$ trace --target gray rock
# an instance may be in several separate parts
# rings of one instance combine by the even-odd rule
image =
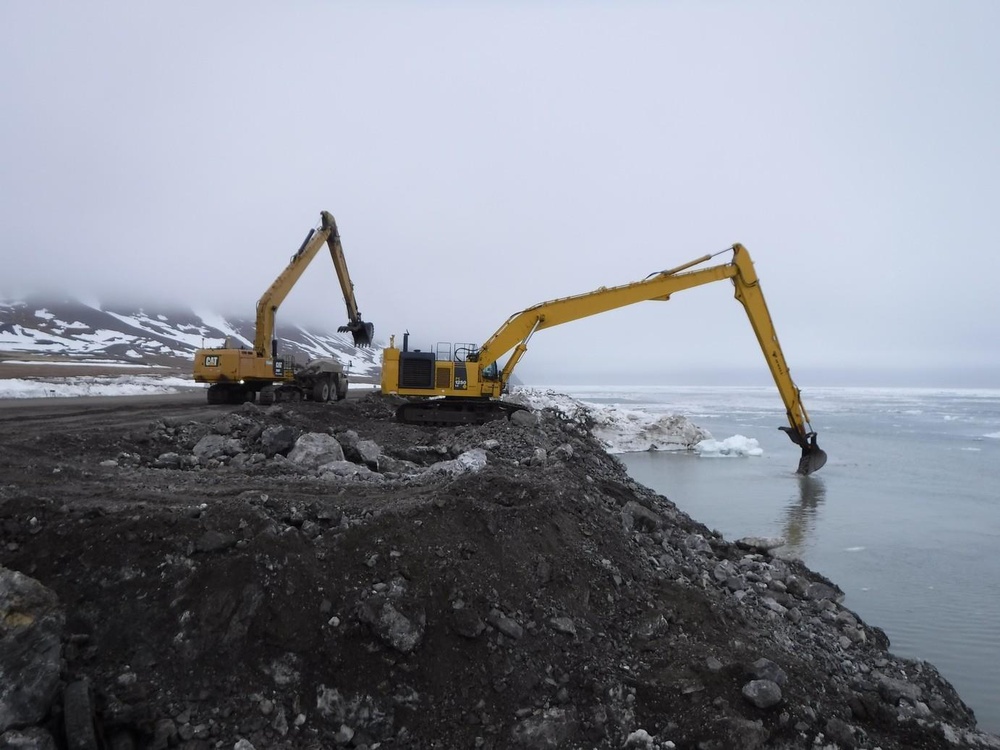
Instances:
[[[342,723],[346,720],[348,712],[348,707],[347,702],[343,695],[335,688],[329,688],[322,684],[317,687],[316,708],[320,715],[334,724]]]
[[[152,464],[153,468],[179,468],[181,464],[181,458],[179,454],[175,452],[166,452],[159,455]]]
[[[552,451],[552,457],[554,460],[565,461],[573,457],[574,453],[573,447],[568,443],[564,443]]]
[[[57,691],[62,651],[61,642],[65,618],[56,594],[36,580],[19,572],[0,567],[0,691],[0,733],[14,726],[32,725],[41,721],[48,713]]]
[[[622,511],[622,517],[624,526],[627,531],[635,530],[646,532],[653,532],[663,527],[663,519],[659,514],[649,509],[635,501],[629,501],[625,505]]]
[[[237,540],[234,536],[221,532],[213,530],[207,530],[195,543],[195,551],[205,553],[219,552],[234,546]]]
[[[517,410],[511,415],[510,420],[511,423],[520,427],[536,427],[538,424],[538,417],[534,412],[527,410]]]
[[[373,441],[369,440],[359,440],[356,447],[360,461],[373,471],[377,471],[379,467],[379,462],[382,452],[380,446]]]
[[[345,460],[344,451],[340,444],[333,436],[321,433],[305,433],[297,439],[294,447],[287,456],[290,461],[302,468],[314,470],[328,463]]]
[[[505,635],[515,640],[520,639],[523,635],[523,627],[513,620],[502,613],[498,610],[492,610],[487,617],[487,622],[492,626]]]
[[[712,549],[710,543],[700,534],[689,534],[684,540],[684,546],[693,552],[704,553],[711,553]]]
[[[867,636],[864,630],[859,627],[849,628],[844,631],[847,638],[854,643],[858,644],[867,643]]]
[[[809,599],[819,601],[827,600],[840,603],[844,597],[843,592],[829,585],[818,582],[813,582],[807,587],[806,596]]]
[[[355,736],[355,732],[351,727],[342,724],[334,736],[334,741],[339,745],[349,745]]]
[[[577,634],[575,623],[571,618],[565,617],[554,617],[549,620],[549,623],[556,632],[574,636]]]
[[[733,576],[737,572],[732,562],[728,560],[723,560],[713,567],[712,574],[716,581],[721,582],[727,581],[729,577]]]
[[[772,598],[767,597],[762,600],[763,605],[768,609],[780,615],[787,615],[787,609],[782,605]]]
[[[348,429],[337,433],[336,437],[346,452],[351,448],[355,448],[360,439],[360,437],[356,431]]]
[[[736,540],[735,544],[741,548],[758,551],[768,551],[782,546],[786,544],[786,539],[779,537],[759,537],[749,536]]]
[[[0,750],[57,750],[57,745],[51,734],[43,728],[38,726],[19,729],[12,729],[0,734]]]
[[[470,639],[474,639],[480,636],[484,631],[486,626],[483,620],[471,610],[465,609],[461,609],[453,612],[451,616],[451,625],[453,630],[460,636]]]
[[[780,686],[787,684],[787,674],[775,663],[769,659],[765,658],[760,658],[752,664],[750,672],[754,677],[760,680],[769,680]]]
[[[885,676],[881,676],[878,681],[878,690],[881,697],[888,703],[892,705],[898,705],[900,698],[905,698],[912,703],[922,700],[922,691],[919,685],[901,680],[890,678]]]
[[[448,474],[454,476],[466,473],[479,471],[487,465],[487,452],[481,448],[476,448],[459,455],[456,459],[437,462],[428,467],[429,472]]]
[[[771,708],[782,701],[782,693],[780,688],[776,683],[771,680],[765,679],[751,680],[743,686],[742,691],[743,696],[751,703],[758,708],[763,709]]]
[[[546,750],[562,747],[575,735],[577,727],[576,713],[574,709],[563,709],[551,708],[538,715],[526,717],[512,727],[511,738],[514,747],[523,748],[527,750]]]
[[[527,464],[534,466],[545,466],[548,461],[547,451],[543,448],[537,446],[533,451],[531,458],[528,460]]]
[[[384,597],[376,596],[367,600],[360,608],[359,619],[369,626],[374,635],[390,647],[402,653],[410,653],[420,646],[423,637],[426,619],[422,611],[412,618],[406,616]]]
[[[824,728],[824,734],[843,748],[855,748],[856,742],[854,735],[854,728],[842,720],[836,717],[832,717],[828,719]]]
[[[241,737],[233,746],[233,750],[256,750],[255,746],[248,740]]]
[[[154,735],[150,750],[165,750],[173,744],[176,744],[178,734],[176,725],[172,719],[168,718],[164,718],[157,721],[154,727]]]
[[[241,643],[246,637],[254,618],[264,599],[264,590],[260,584],[253,582],[247,584],[243,587],[222,641],[225,646],[230,646]],[[233,596],[233,590],[228,588],[229,596]],[[226,611],[231,611],[228,607]]]
[[[344,451],[345,458],[351,462],[364,464],[373,471],[379,470],[382,453],[381,447],[373,441],[368,439],[363,439],[353,430],[346,430],[337,434],[337,439],[340,443]]]
[[[805,598],[809,587],[809,582],[798,576],[791,575],[787,577],[785,581],[787,593],[799,598]]]
[[[288,734],[289,728],[284,707],[279,707],[274,719],[271,723],[272,729],[282,737]]]
[[[239,440],[216,434],[211,434],[205,436],[197,442],[191,452],[200,460],[218,459],[223,456],[231,456],[236,455],[241,452],[242,448]]]
[[[261,442],[264,455],[269,459],[278,454],[285,455],[294,447],[297,435],[295,430],[288,426],[271,426],[264,429],[261,435]]]
[[[351,477],[361,475],[371,475],[372,473],[368,467],[346,460],[339,460],[326,463],[317,468],[322,475],[331,475],[339,477]]]

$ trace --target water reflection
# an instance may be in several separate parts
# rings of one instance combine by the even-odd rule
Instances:
[[[787,549],[797,557],[803,557],[805,546],[813,534],[815,522],[819,509],[825,501],[826,489],[822,478],[812,475],[798,477],[798,494],[793,495],[785,509],[784,535]]]

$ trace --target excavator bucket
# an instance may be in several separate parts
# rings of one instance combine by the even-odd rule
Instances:
[[[796,473],[802,475],[808,475],[814,473],[824,466],[827,461],[827,454],[817,445],[817,436],[815,432],[810,432],[803,436],[791,427],[779,427],[782,431],[786,432],[792,441],[801,447],[802,453]]]
[[[374,328],[373,324],[358,320],[358,322],[338,327],[338,332],[351,332],[353,337],[355,346],[360,347],[366,347],[371,346],[374,338]]]
[[[827,460],[827,454],[813,442],[807,447],[803,448],[798,468],[797,473],[801,475],[808,475],[818,470],[824,466]]]

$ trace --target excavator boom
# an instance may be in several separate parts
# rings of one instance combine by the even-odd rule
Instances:
[[[383,392],[412,397],[444,396],[448,404],[428,402],[425,408],[412,404],[405,405],[399,415],[413,421],[436,421],[447,422],[477,421],[480,414],[497,414],[481,407],[461,409],[461,401],[496,399],[504,392],[515,367],[525,352],[530,339],[537,331],[644,301],[666,301],[676,292],[727,279],[733,282],[736,297],[745,309],[786,409],[789,426],[782,428],[803,451],[797,473],[810,474],[825,465],[827,455],[819,448],[797,388],[791,378],[749,254],[741,244],[729,248],[733,254],[731,262],[698,269],[693,268],[712,259],[715,255],[707,255],[674,268],[653,274],[640,281],[540,303],[513,315],[479,348],[468,353],[463,360],[449,363],[436,362],[429,354],[401,352],[391,344],[383,353]],[[502,370],[498,365],[499,358],[513,351]]]

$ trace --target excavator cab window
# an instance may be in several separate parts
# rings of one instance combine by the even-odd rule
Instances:
[[[481,377],[484,380],[488,380],[495,381],[499,379],[500,373],[497,362],[494,362],[482,370]]]

